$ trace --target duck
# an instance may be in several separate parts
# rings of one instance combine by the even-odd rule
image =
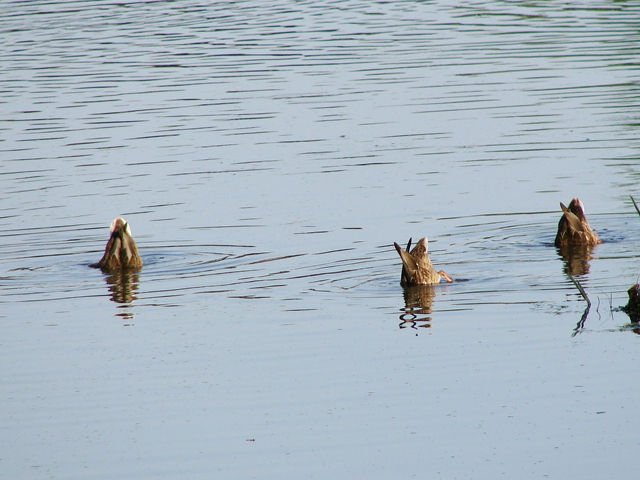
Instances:
[[[418,242],[414,248],[410,251],[412,240],[410,238],[405,251],[394,241],[394,245],[402,261],[401,285],[407,287],[419,285],[434,285],[440,283],[443,276],[449,284],[454,280],[442,270],[436,271],[432,264],[428,254],[428,237],[423,237]]]
[[[640,284],[634,284],[628,291],[629,300],[627,305],[621,308],[621,310],[628,314],[630,318],[633,323],[640,323]]]
[[[111,235],[107,243],[103,257],[98,263],[90,265],[95,268],[99,268],[104,272],[111,273],[127,269],[138,270],[143,266],[143,262],[138,252],[138,248],[132,236],[129,224],[121,217],[117,217],[112,222],[110,228]]]
[[[581,201],[577,198],[573,198],[567,208],[563,203],[560,203],[563,214],[558,224],[558,229],[554,244],[557,247],[572,245],[596,245],[601,243],[597,234],[591,228],[585,214],[585,208]]]

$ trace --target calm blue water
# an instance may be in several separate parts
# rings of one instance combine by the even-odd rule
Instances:
[[[629,196],[640,199],[638,22],[640,7],[634,2],[377,2],[158,2],[4,1],[0,18],[0,364],[0,477],[76,479],[153,478],[552,478],[633,478],[640,424],[635,415],[640,338],[619,307],[627,302],[626,290],[638,280],[640,221]],[[552,245],[561,208],[575,196],[582,198],[592,225],[603,240],[576,275],[592,301],[590,310],[566,273],[569,268]],[[409,297],[399,285],[400,261],[392,245],[427,235],[433,262],[457,280]],[[138,275],[113,278],[87,266],[101,257],[114,216],[128,219],[146,265]]]

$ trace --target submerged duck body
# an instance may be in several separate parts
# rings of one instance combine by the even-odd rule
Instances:
[[[573,198],[568,207],[561,203],[560,204],[563,214],[559,222],[557,234],[554,242],[556,247],[572,245],[595,245],[601,243],[597,234],[591,228],[585,214],[584,204],[577,198]]]
[[[144,265],[138,251],[137,246],[131,234],[131,230],[128,223],[122,218],[118,217],[112,221],[110,229],[111,235],[102,258],[98,263],[91,265],[92,267],[99,268],[105,272],[113,272],[126,269],[139,269]]]
[[[428,241],[427,237],[423,237],[410,252],[411,238],[405,251],[394,241],[394,245],[401,258],[403,265],[401,277],[401,284],[404,286],[427,285],[434,285],[440,283],[443,276],[449,283],[453,281],[443,270],[435,271],[428,254]]]

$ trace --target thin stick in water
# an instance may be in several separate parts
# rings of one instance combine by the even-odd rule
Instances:
[[[579,291],[589,306],[591,306],[591,303],[589,298],[579,281],[574,278],[573,276],[569,275],[568,275],[571,280]]]
[[[632,196],[630,194],[630,197],[635,208],[639,215],[640,215],[640,210],[636,202]]]

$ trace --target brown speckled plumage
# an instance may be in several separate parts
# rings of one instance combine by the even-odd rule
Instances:
[[[557,234],[555,240],[555,246],[559,247],[567,245],[595,245],[601,243],[597,234],[591,228],[584,212],[584,207],[582,203],[578,198],[573,198],[568,207],[561,203],[560,204],[563,214],[559,222]]]
[[[110,273],[125,269],[134,270],[140,269],[143,265],[142,259],[140,258],[136,244],[131,235],[131,231],[127,222],[123,218],[119,217],[113,220],[110,230],[111,234],[110,238],[106,246],[104,255],[99,262],[91,266]]]
[[[454,281],[443,271],[435,271],[428,254],[428,239],[424,236],[409,253],[411,238],[405,251],[394,241],[394,245],[400,256],[403,264],[401,279],[402,286],[427,285],[432,285],[440,283],[442,277],[446,278],[447,282]]]

